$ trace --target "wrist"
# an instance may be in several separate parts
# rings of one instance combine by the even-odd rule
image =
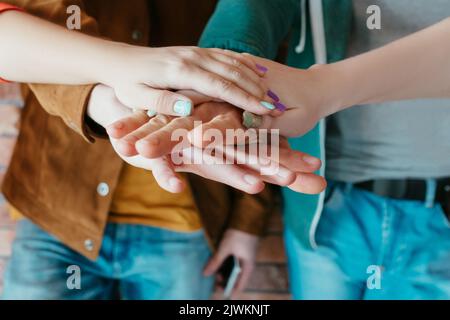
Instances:
[[[97,83],[103,84],[109,87],[114,87],[117,83],[121,81],[132,72],[126,68],[126,64],[129,59],[133,59],[130,53],[132,46],[124,43],[114,42],[105,40],[99,47],[93,65],[91,69],[93,74],[92,75],[96,80]]]
[[[87,110],[86,114],[95,122],[101,126],[105,128],[115,122],[119,120],[127,117],[132,114],[132,110],[124,106],[116,97],[114,90],[111,88],[102,84],[98,84],[93,89],[87,106]]]
[[[86,115],[96,123],[104,127],[108,124],[105,121],[105,108],[103,102],[106,100],[105,97],[108,92],[105,86],[101,85],[96,85],[91,92],[88,103],[87,104]]]
[[[342,78],[332,63],[327,65],[315,65],[309,68],[308,72],[313,82],[315,96],[316,102],[315,106],[317,110],[320,119],[328,116],[343,109],[345,106],[345,96],[343,93],[343,87]]]

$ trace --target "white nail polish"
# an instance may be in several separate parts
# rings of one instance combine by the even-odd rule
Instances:
[[[158,114],[157,113],[157,112],[153,110],[149,110],[148,109],[147,114],[149,117],[153,117]]]

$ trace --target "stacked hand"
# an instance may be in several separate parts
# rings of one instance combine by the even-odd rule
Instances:
[[[195,107],[191,115],[176,117],[165,108],[157,107],[166,104],[164,100],[148,98],[148,103],[155,109],[172,115],[157,114],[151,118],[146,111],[138,110],[134,111],[123,104],[117,97],[117,91],[103,85],[97,85],[93,90],[88,108],[88,116],[107,129],[112,145],[120,157],[131,165],[150,170],[161,187],[170,192],[181,192],[185,186],[183,181],[177,176],[177,172],[190,172],[226,184],[249,193],[258,193],[263,189],[265,182],[286,186],[298,192],[311,193],[319,193],[326,187],[325,179],[313,173],[321,166],[320,160],[290,148],[286,140],[282,138],[278,145],[269,140],[266,145],[268,152],[254,154],[248,149],[239,147],[256,143],[260,149],[263,145],[257,143],[260,137],[256,134],[256,141],[244,133],[242,110],[229,104],[192,91],[180,91],[175,94],[188,98]],[[258,237],[238,230],[228,229],[218,248],[204,270],[206,276],[215,274],[227,257],[231,255],[239,260],[242,270],[232,296],[234,297],[245,288],[255,264],[256,249],[259,241]],[[270,112],[279,118],[266,117],[264,125],[276,125],[278,121],[286,121],[285,114],[295,112],[290,108],[284,113]],[[286,96],[282,86],[278,86],[271,76],[266,75],[265,80],[278,91],[279,96]],[[214,141],[219,137],[226,137],[228,132],[235,133],[237,141],[233,140],[231,144],[225,139]],[[263,174],[263,169],[268,167],[277,169],[271,174]],[[213,150],[208,150],[212,139],[215,143]],[[276,72],[275,66],[265,61]],[[279,157],[272,157],[275,153]],[[208,132],[215,133],[209,136]]]
[[[204,102],[208,97],[189,92],[182,92],[198,105],[189,117],[173,117],[159,114],[151,118],[143,111],[134,112],[120,103],[113,90],[105,86],[99,85],[93,90],[88,109],[88,116],[107,129],[113,146],[121,158],[132,165],[152,171],[161,187],[171,192],[181,192],[184,186],[182,180],[177,177],[176,172],[190,172],[231,186],[249,193],[259,193],[264,187],[264,182],[287,186],[296,191],[307,193],[319,193],[324,189],[326,184],[323,178],[312,173],[320,168],[320,160],[291,149],[285,140],[280,140],[279,151],[279,159],[268,158],[248,160],[256,155],[243,152],[238,146],[225,146],[216,148],[216,152],[206,152],[196,140],[195,127],[198,120],[205,132],[213,128],[226,136],[226,129],[242,129],[242,111],[226,103],[212,102]],[[272,167],[279,168],[274,175],[264,175],[264,167]],[[180,132],[178,139],[174,139],[173,132]],[[228,162],[223,162],[225,154]]]
[[[329,99],[325,99],[333,88],[327,87],[328,82],[332,82],[330,78],[334,74],[328,74],[325,76],[321,74],[321,67],[317,65],[305,70],[294,68],[266,59],[254,56],[246,55],[245,56],[252,59],[255,63],[262,64],[268,68],[268,72],[264,75],[264,81],[267,87],[271,89],[286,109],[284,113],[278,116],[264,115],[262,121],[260,128],[264,128],[279,129],[282,136],[291,137],[295,137],[303,135],[313,128],[318,122],[322,118],[330,114],[333,109]],[[338,103],[338,100],[332,103]]]
[[[179,47],[151,48],[122,45],[122,49],[114,50],[112,61],[126,61],[118,66],[113,64],[112,70],[104,73],[104,77],[100,82],[113,88],[120,102],[129,108],[144,109],[149,109],[166,115],[185,116],[190,114],[193,108],[193,102],[188,96],[168,90],[190,89],[197,91],[219,101],[225,101],[237,106],[259,114],[269,114],[275,107],[269,103],[270,99],[267,95],[268,90],[262,79],[264,71],[248,57],[244,55],[225,50],[215,49],[205,49],[194,47]]]

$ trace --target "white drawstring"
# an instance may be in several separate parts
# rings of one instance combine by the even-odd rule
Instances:
[[[322,0],[311,0],[309,3],[310,14],[311,20],[311,27],[312,39],[316,64],[327,64],[327,55],[326,38],[324,24],[323,8],[322,4]]]
[[[326,37],[324,27],[324,21],[322,0],[310,0],[309,5],[312,40],[314,50],[315,62],[317,64],[327,64],[327,58]],[[319,196],[318,202],[309,231],[309,239],[312,248],[317,248],[317,244],[315,240],[315,235],[324,204],[324,200],[325,192],[322,192]],[[320,175],[325,176],[325,169],[326,165],[325,152],[326,120],[322,119],[319,123],[320,141],[320,157],[322,161],[322,166],[320,170]]]
[[[306,38],[306,0],[300,0],[301,2],[300,6],[301,14],[301,26],[299,42],[297,46],[295,47],[295,51],[298,55],[299,54],[303,52],[305,48]]]

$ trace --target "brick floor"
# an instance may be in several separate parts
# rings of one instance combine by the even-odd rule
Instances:
[[[280,216],[273,216],[268,229],[268,235],[263,238],[257,258],[257,265],[254,273],[250,281],[249,288],[238,298],[251,300],[266,299],[289,299],[288,284],[284,252],[282,238],[282,224]],[[19,109],[13,106],[7,105],[2,106],[2,94],[5,95],[8,90],[4,85],[0,85],[0,184],[10,158],[10,154],[14,144],[14,137],[17,133],[17,124]],[[1,296],[3,274],[4,268],[11,251],[11,245],[14,235],[14,223],[9,219],[4,200],[0,195],[0,294]],[[14,99],[18,100],[10,92],[17,92],[17,89],[13,88],[9,91],[8,101]],[[221,298],[217,293],[215,298]]]

